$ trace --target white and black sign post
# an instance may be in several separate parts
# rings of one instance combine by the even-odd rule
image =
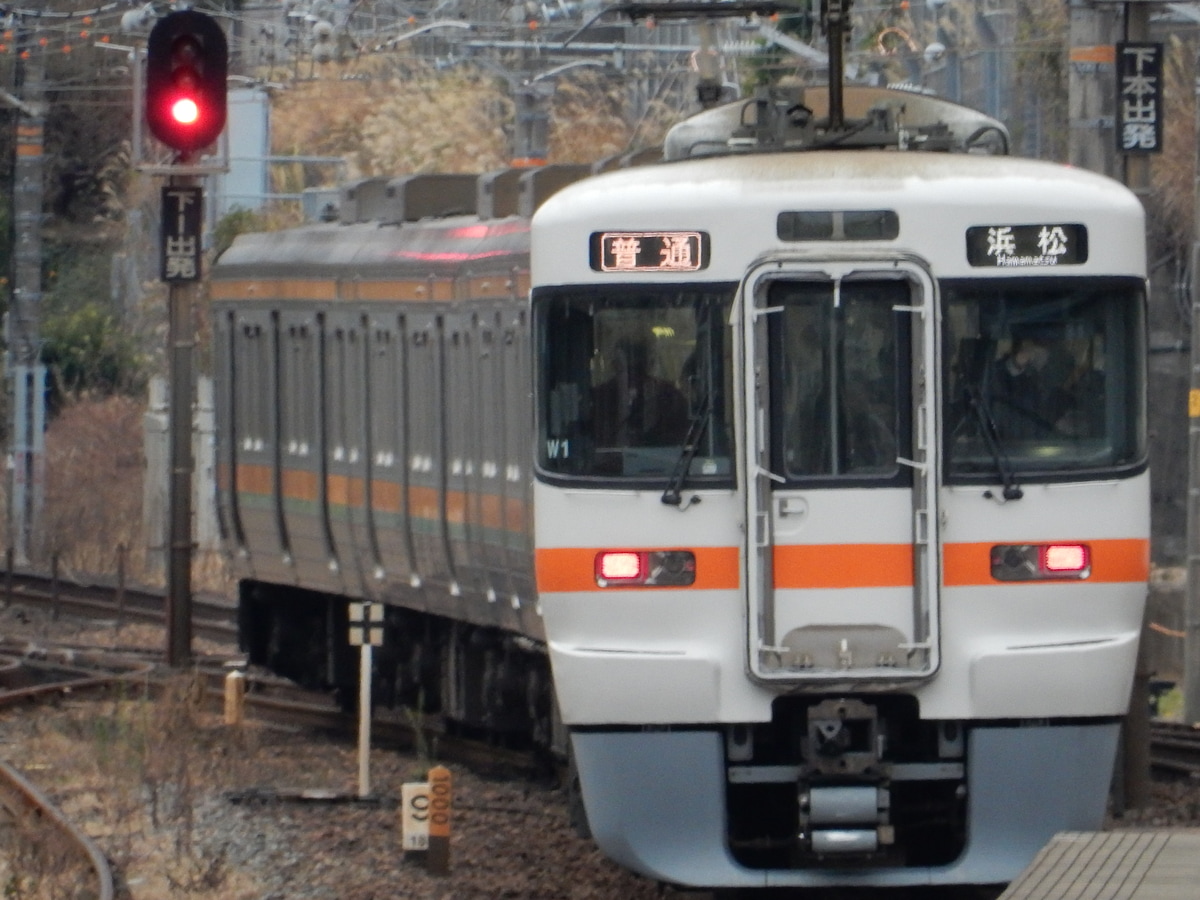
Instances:
[[[192,443],[191,410],[195,333],[192,325],[194,288],[200,279],[203,217],[203,190],[186,175],[172,177],[161,193],[162,213],[160,263],[161,278],[168,284],[170,383],[170,455],[167,620],[167,662],[174,668],[188,665],[191,654],[192,481],[194,466]]]
[[[1118,152],[1128,155],[1162,152],[1163,127],[1163,44],[1157,43],[1126,41],[1116,43],[1117,99],[1117,130]]]
[[[197,186],[172,184],[162,188],[162,240],[160,266],[162,280],[171,285],[199,281],[201,272],[202,228],[203,224],[202,189]]]
[[[373,648],[383,644],[384,608],[382,604],[369,602],[353,602],[349,604],[349,644],[360,647],[358,755],[359,798],[367,798],[370,794],[369,759],[371,733],[371,689],[373,662]]]

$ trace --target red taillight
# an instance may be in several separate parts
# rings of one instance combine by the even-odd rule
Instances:
[[[1090,547],[1085,544],[1022,544],[1018,545],[997,545],[992,548],[990,556],[992,577],[1001,582],[1065,579],[1083,580],[1091,575]]]
[[[687,550],[607,550],[598,552],[595,558],[595,583],[601,587],[642,586],[660,587],[693,585],[696,575],[695,553]]]
[[[605,551],[598,554],[596,560],[596,574],[598,582],[623,583],[643,583],[647,567],[646,554],[641,552],[621,551]]]
[[[1080,544],[1054,544],[1040,547],[1040,561],[1042,570],[1048,573],[1065,575],[1086,572],[1090,567],[1090,554],[1087,546]]]

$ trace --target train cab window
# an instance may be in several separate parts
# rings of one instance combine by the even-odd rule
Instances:
[[[657,486],[683,472],[690,483],[727,484],[731,477],[731,336],[728,324],[734,286],[704,287],[679,285],[620,289],[541,289],[534,296],[539,367],[539,468],[542,476],[630,479]]]
[[[953,483],[1093,477],[1139,467],[1145,459],[1145,300],[1141,282],[1133,279],[1063,279],[954,281],[944,284],[944,429],[948,480]]]

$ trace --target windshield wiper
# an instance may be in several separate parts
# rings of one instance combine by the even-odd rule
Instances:
[[[968,384],[963,388],[967,401],[979,424],[982,437],[992,456],[1002,482],[1002,496],[1005,501],[1022,499],[1023,491],[1017,483],[1011,463],[1003,449],[994,417],[989,406],[983,398],[978,386]],[[984,496],[991,496],[991,492],[987,491]]]
[[[691,416],[685,440],[661,498],[661,502],[668,505],[679,507],[681,511],[702,500],[699,496],[693,496],[687,503],[683,505],[681,492],[692,463],[698,452],[700,443],[707,426],[711,404],[711,388],[707,388],[698,406]]]

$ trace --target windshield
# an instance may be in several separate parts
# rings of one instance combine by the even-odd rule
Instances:
[[[1144,344],[1144,303],[1141,283],[1130,279],[1045,279],[943,282],[945,322],[944,366],[947,480],[967,482],[1015,475],[1057,477],[1070,473],[1083,477],[1140,464],[1145,457]]]
[[[596,477],[642,480],[657,487],[682,474],[690,482],[727,483],[730,478],[730,338],[728,322],[735,285],[541,289],[533,294],[538,348],[539,467],[543,476]]]
[[[806,481],[813,485],[866,479],[876,485],[880,479],[907,481],[911,470],[901,467],[898,457],[908,455],[910,315],[896,309],[912,302],[909,282],[894,278],[865,278],[845,281],[776,281],[768,289],[772,383],[773,437],[773,470],[787,482]]]

